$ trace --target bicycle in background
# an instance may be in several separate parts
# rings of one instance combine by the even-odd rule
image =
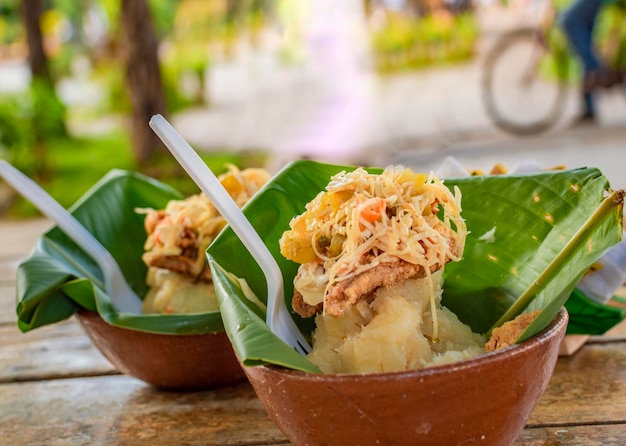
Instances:
[[[497,127],[514,135],[529,135],[543,132],[553,127],[563,114],[568,94],[572,87],[580,89],[582,69],[568,42],[566,35],[558,24],[555,8],[550,8],[543,23],[534,27],[526,27],[510,31],[502,35],[486,56],[482,81],[482,97],[487,113]],[[596,27],[595,41],[600,57],[606,64],[626,76],[626,1],[621,0],[617,3],[607,4],[600,13]],[[625,86],[623,82],[615,85],[623,90]]]

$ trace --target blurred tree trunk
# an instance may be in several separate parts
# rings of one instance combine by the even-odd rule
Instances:
[[[373,9],[373,0],[363,0],[362,5],[363,3],[363,10],[365,14],[365,15],[367,21],[370,17]]]
[[[146,0],[121,0],[121,19],[123,38],[123,52],[126,69],[125,74],[125,82],[132,106],[131,135],[135,151],[135,156],[140,165],[148,162],[160,151],[164,151],[164,146],[149,126],[149,120],[155,114],[166,114],[163,86],[158,57],[158,44],[150,16],[150,11]]]
[[[34,160],[34,174],[40,177],[45,177],[47,173],[45,142],[46,137],[67,135],[65,120],[65,109],[58,97],[55,90],[55,84],[50,71],[47,56],[45,52],[40,20],[44,7],[42,0],[22,0],[20,4],[20,10],[25,29],[28,48],[28,61],[32,76],[31,83],[31,92],[33,99],[32,123],[35,139],[33,150]]]
[[[420,16],[427,15],[430,11],[430,0],[406,0],[406,8],[409,13],[416,16]]]
[[[44,50],[42,33],[40,26],[40,19],[43,12],[43,4],[42,0],[22,0],[21,5],[21,11],[26,31],[26,35],[29,52],[28,59],[32,75],[35,78],[41,79],[51,85],[53,84],[48,65],[47,57]]]

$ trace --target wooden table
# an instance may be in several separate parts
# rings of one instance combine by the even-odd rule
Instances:
[[[0,404],[0,444],[17,445],[274,445],[289,443],[269,418],[247,382],[213,391],[177,393],[157,390],[136,379],[119,374],[90,343],[74,319],[21,334],[16,327],[14,292],[16,266],[32,247],[34,241],[50,224],[43,219],[17,223],[0,221]],[[515,445],[626,445],[626,324],[622,323],[605,336],[592,338],[573,356],[560,358],[549,386]]]

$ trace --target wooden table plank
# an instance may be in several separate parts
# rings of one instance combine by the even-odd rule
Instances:
[[[152,445],[182,444],[191,445],[250,445],[289,444],[267,416],[250,386],[245,382],[235,386],[210,391],[181,393],[159,391],[132,378],[121,376],[84,378],[0,385],[0,436],[9,444],[73,444],[79,442],[104,445],[123,444],[131,446],[148,443]],[[626,438],[626,424],[600,424],[584,426],[554,425],[527,428],[515,444],[519,446],[540,445],[623,445]],[[553,411],[563,412],[568,410],[566,406],[552,406]]]
[[[182,393],[159,391],[133,378],[122,376],[86,378],[0,385],[0,437],[5,444],[26,445],[42,444],[155,445],[238,445],[289,444],[267,415],[247,381],[235,386],[210,391]]]
[[[557,446],[561,445],[574,446],[621,446],[626,445],[626,424],[616,424],[614,425],[563,426],[553,427],[529,428],[525,429],[514,444],[516,446]]]
[[[0,219],[0,245],[2,249],[0,252],[0,261],[7,259],[18,259],[23,257],[29,253],[38,237],[49,230],[54,224],[49,220],[45,218],[33,218],[31,219],[22,219],[18,220]]]
[[[120,376],[6,384],[0,385],[0,437],[10,440],[9,444],[40,444],[55,440],[65,444],[83,441],[100,444],[181,444],[288,444],[268,418],[247,383],[214,391],[181,393],[158,391],[133,378]],[[529,427],[515,445],[563,444],[595,444],[589,439],[598,438],[601,444],[624,444],[621,431],[613,428],[612,424],[625,422],[624,392],[625,388],[624,343],[612,343],[587,345],[573,357],[559,359],[553,380],[532,416]],[[71,338],[79,327],[70,321],[30,332],[41,340],[55,336]],[[596,383],[590,377],[597,368],[598,361],[602,361],[604,372],[612,375],[612,380]],[[66,348],[61,344],[52,345],[51,354],[57,354]],[[30,336],[17,333],[14,341],[17,346],[20,336]],[[576,443],[575,438],[585,438],[584,442]],[[29,345],[38,345],[38,341],[30,340]],[[571,426],[586,423],[594,426]],[[616,438],[617,443],[605,442]]]
[[[26,333],[21,333],[15,325],[0,326],[0,383],[4,382],[37,380],[108,374],[117,374],[114,368],[89,341],[76,320],[70,320],[36,329]]]
[[[18,257],[6,257],[0,258],[0,285],[4,286],[13,285],[16,279],[16,274],[17,268],[22,260],[26,259],[26,255]]]
[[[626,423],[626,344],[623,342],[589,343],[571,357],[559,358],[551,381],[529,421],[529,425],[546,425]]]
[[[15,289],[16,271],[19,263],[27,257],[34,245],[37,238],[53,226],[52,222],[45,218],[34,218],[16,221],[4,219],[0,219],[0,310],[0,324],[15,323],[17,319],[15,312]]]
[[[0,281],[0,325],[15,325],[17,321],[15,290],[15,285],[13,281],[9,283]]]

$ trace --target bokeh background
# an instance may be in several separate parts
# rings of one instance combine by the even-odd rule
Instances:
[[[186,194],[197,190],[148,127],[149,117],[158,112],[166,116],[218,174],[229,162],[241,167],[262,166],[274,173],[291,160],[304,157],[329,162],[383,166],[430,154],[433,162],[440,162],[449,147],[474,141],[508,141],[516,138],[497,129],[485,112],[480,89],[485,54],[507,30],[543,23],[550,8],[561,8],[568,2],[539,0],[227,0],[0,0],[0,155],[37,180],[67,208],[111,168],[137,170],[174,185]],[[7,216],[31,216],[37,212],[0,181],[0,214]],[[602,121],[608,125],[624,122],[626,100],[618,95],[601,103]],[[577,96],[572,94],[557,130],[565,128],[578,107]]]

